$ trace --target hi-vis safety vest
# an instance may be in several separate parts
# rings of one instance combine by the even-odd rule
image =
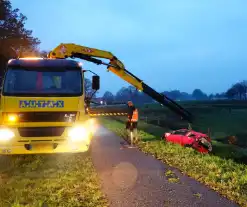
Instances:
[[[133,113],[132,117],[131,122],[137,122],[138,120],[138,111],[136,108],[133,112]]]

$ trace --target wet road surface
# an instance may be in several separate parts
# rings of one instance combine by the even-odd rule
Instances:
[[[125,141],[103,127],[99,127],[92,143],[92,154],[93,162],[101,180],[102,184],[102,189],[108,198],[112,207],[171,207],[217,207],[221,206],[228,207],[233,207],[238,206],[202,184],[184,175],[177,170],[172,170],[179,179],[179,183],[170,182],[165,175],[165,173],[170,167],[157,160],[151,156],[144,153],[135,148],[130,148],[121,149],[121,145],[120,143]]]

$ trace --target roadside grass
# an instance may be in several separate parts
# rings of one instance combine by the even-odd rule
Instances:
[[[9,207],[35,207],[48,206],[74,207],[78,206],[93,207],[103,207],[108,206],[108,202],[106,198],[102,193],[98,178],[93,166],[89,153],[82,154],[67,154],[45,155],[29,155],[7,156],[0,156],[0,206]]]
[[[213,148],[213,154],[222,158],[228,159],[232,159],[237,162],[243,162],[247,163],[247,149],[240,148],[240,147],[233,145],[226,144],[218,141],[213,140],[212,142]],[[160,140],[161,136],[161,135],[170,130],[168,127],[162,127],[155,125],[146,123],[142,121],[138,121],[138,129],[142,130],[140,131],[142,138],[143,141],[147,141]],[[110,119],[112,120],[113,119],[119,122],[123,123],[125,122],[125,118],[121,117],[117,117]],[[150,136],[146,137],[145,133],[146,135],[147,132]],[[145,134],[142,133],[144,132]]]
[[[141,138],[141,142],[137,145],[143,152],[151,154],[158,159],[171,166],[178,168],[182,172],[195,179],[205,184],[216,191],[220,193],[229,199],[234,201],[244,207],[247,207],[247,165],[243,164],[239,164],[235,162],[231,159],[224,159],[218,156],[214,155],[203,155],[190,148],[184,148],[179,145],[174,144],[170,143],[165,143],[164,141],[160,140],[160,136],[157,137],[154,129],[152,134],[147,132],[140,128],[144,127],[148,128],[147,124],[140,123],[139,128],[139,134]],[[126,136],[125,135],[125,128],[124,124],[118,121],[112,119],[104,118],[99,119],[103,125],[110,130],[122,137]],[[151,125],[149,125],[150,129],[149,130],[153,129]],[[157,125],[155,129],[158,129]],[[159,129],[160,131],[163,129]]]

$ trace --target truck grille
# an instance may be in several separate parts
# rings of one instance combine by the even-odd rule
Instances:
[[[77,112],[21,112],[23,113],[18,113],[18,121],[21,122],[73,122],[75,121]]]
[[[20,127],[22,128],[18,128],[19,133],[21,137],[46,137],[61,136],[63,133],[65,129],[65,127]]]

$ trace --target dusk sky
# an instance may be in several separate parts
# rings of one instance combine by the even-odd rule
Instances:
[[[33,30],[33,35],[41,40],[40,49],[45,50],[50,50],[61,43],[73,43],[105,50],[113,52],[124,64],[126,68],[143,80],[157,91],[171,90],[176,89],[190,93],[197,87],[208,93],[223,92],[235,82],[247,79],[247,0],[241,0],[143,0],[127,0],[123,1],[109,0],[99,0],[95,1],[89,0],[11,0],[13,8],[19,8],[22,13],[28,17],[26,28]],[[84,67],[98,73],[101,77],[101,94],[107,90],[115,93],[123,86],[129,85],[113,74],[106,72],[106,67],[85,63]]]

